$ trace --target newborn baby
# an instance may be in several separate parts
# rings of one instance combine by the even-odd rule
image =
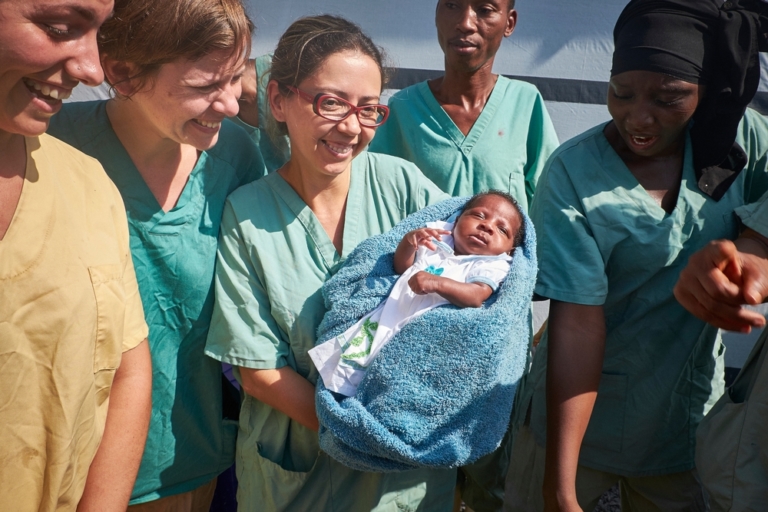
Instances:
[[[459,307],[480,307],[498,287],[509,271],[512,251],[524,239],[523,216],[518,204],[510,195],[495,190],[473,196],[467,203],[455,222],[435,222],[406,234],[394,253],[394,270],[401,275],[385,302],[339,336],[319,344],[308,352],[327,389],[348,396],[353,396],[368,367],[380,351],[402,327],[414,318],[435,307],[449,303]]]

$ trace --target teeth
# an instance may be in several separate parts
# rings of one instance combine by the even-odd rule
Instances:
[[[196,120],[197,123],[205,127],[212,128],[217,128],[222,124],[219,122],[210,122],[202,120]]]
[[[352,146],[344,146],[336,145],[332,143],[326,141],[325,144],[333,151],[340,154],[344,154],[349,152],[352,150]]]
[[[72,92],[71,90],[64,90],[53,87],[47,84],[42,84],[36,81],[24,79],[24,83],[39,93],[40,96],[46,96],[53,100],[66,99],[70,97]]]

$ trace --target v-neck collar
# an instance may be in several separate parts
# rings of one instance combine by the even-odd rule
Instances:
[[[601,153],[607,158],[606,170],[619,185],[634,192],[631,197],[651,216],[659,222],[671,218],[677,218],[685,209],[684,202],[689,183],[695,183],[695,174],[693,166],[693,159],[690,135],[686,130],[683,166],[681,177],[681,181],[674,209],[668,213],[658,204],[632,173],[626,164],[617,153],[604,134],[604,130],[610,121],[595,127],[599,132],[596,139]]]
[[[13,216],[4,237],[0,242],[0,280],[16,277],[31,268],[39,258],[46,245],[56,221],[53,211],[55,206],[55,186],[51,172],[48,152],[41,148],[41,144],[51,144],[43,139],[49,135],[42,135],[38,137],[24,137],[26,159],[25,172],[21,193]]]
[[[364,180],[357,178],[358,174],[366,171],[359,166],[367,164],[367,153],[364,152],[353,160],[350,178],[350,183],[343,220],[342,255],[338,253],[331,239],[314,213],[285,179],[277,172],[271,174],[263,179],[284,202],[296,217],[318,250],[328,271],[333,273],[355,247],[358,241],[358,233],[361,220],[363,197],[362,189]]]
[[[209,157],[206,151],[201,152],[195,165],[187,180],[175,206],[167,212],[163,210],[116,134],[107,115],[105,101],[98,105],[96,129],[99,134],[98,146],[93,149],[108,174],[120,191],[130,218],[142,223],[145,230],[154,234],[174,235],[178,233],[178,228],[197,217],[203,205],[203,201],[193,201],[196,190],[202,187],[199,177],[206,164]]]
[[[448,136],[463,153],[470,153],[483,134],[495,115],[502,100],[509,83],[502,76],[498,76],[496,83],[481,113],[466,136],[462,133],[453,120],[441,106],[430,89],[427,81],[417,84],[417,88],[428,107]]]

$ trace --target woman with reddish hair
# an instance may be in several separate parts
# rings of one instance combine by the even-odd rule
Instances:
[[[149,330],[150,349],[153,366],[153,407],[147,444],[131,499],[132,510],[209,510],[218,475],[234,463],[238,396],[233,398],[234,411],[225,413],[224,399],[231,392],[229,383],[222,380],[221,364],[203,355],[213,304],[213,276],[219,225],[227,194],[266,173],[260,154],[243,130],[225,119],[237,114],[240,81],[250,49],[252,25],[240,0],[176,0],[168,3],[151,0],[117,0],[112,17],[102,27],[99,37],[101,61],[114,96],[111,100],[68,104],[54,120],[49,132],[99,160],[123,196],[128,217],[132,254]]]

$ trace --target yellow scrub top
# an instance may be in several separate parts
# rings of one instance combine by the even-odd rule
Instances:
[[[289,366],[314,384],[319,376],[307,353],[315,344],[317,328],[325,312],[321,287],[362,239],[387,231],[409,214],[447,197],[412,164],[395,157],[364,152],[353,161],[343,235],[343,255],[339,255],[314,213],[278,173],[237,189],[230,197],[224,211],[216,272],[216,302],[206,349],[208,355],[236,366],[259,369],[271,369]],[[397,473],[365,473],[349,469],[319,451],[318,435],[281,413],[246,394],[241,413],[237,451],[238,501],[241,510],[354,512],[414,510],[436,511],[451,510],[456,476],[455,470],[420,470]]]
[[[98,162],[48,135],[26,138],[27,164],[21,196],[12,221],[0,247],[0,511],[34,511],[74,510],[83,492],[88,471],[103,434],[112,382],[123,352],[132,349],[148,336],[129,248],[127,222],[121,197]]]
[[[720,201],[714,201],[697,188],[689,138],[686,144],[681,186],[675,209],[668,215],[638,182],[603,135],[604,123],[565,143],[553,155],[541,179],[530,214],[538,233],[539,274],[536,289],[539,295],[564,302],[604,306],[606,329],[605,354],[597,399],[581,448],[580,463],[590,468],[631,477],[668,474],[693,469],[695,431],[704,414],[723,392],[723,350],[717,330],[687,312],[675,299],[671,291],[690,256],[712,240],[722,238],[734,239],[739,233],[734,208],[757,200],[768,188],[768,122],[756,112],[748,109],[736,137],[748,156],[748,163]],[[536,352],[526,387],[534,395],[530,415],[531,428],[540,446],[545,444],[546,416],[545,392],[548,330]]]

